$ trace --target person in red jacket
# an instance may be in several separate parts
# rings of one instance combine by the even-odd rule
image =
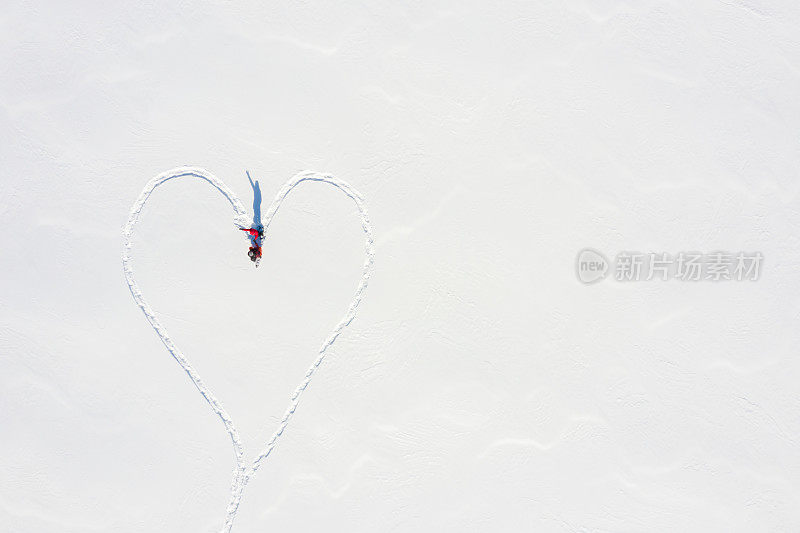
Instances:
[[[262,255],[261,241],[263,237],[263,228],[259,227],[258,229],[252,228],[239,228],[249,234],[253,245],[248,249],[248,255],[253,262],[258,266],[258,263]]]

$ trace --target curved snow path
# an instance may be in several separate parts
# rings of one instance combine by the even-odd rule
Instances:
[[[189,177],[206,180],[225,196],[234,209],[234,225],[240,228],[250,228],[248,215],[241,201],[221,180],[203,169],[191,167],[181,167],[162,173],[149,181],[132,207],[128,221],[123,230],[125,240],[122,257],[125,276],[134,299],[170,353],[189,377],[210,407],[223,423],[232,441],[236,462],[228,507],[222,533],[230,533],[243,494],[244,488],[273,449],[278,438],[282,435],[298,405],[301,394],[308,386],[316,370],[323,361],[327,351],[342,331],[354,318],[368,283],[374,261],[374,240],[368,214],[361,195],[348,184],[329,175],[307,172],[298,173],[282,187],[269,207],[262,221],[265,233],[283,201],[298,184],[304,181],[324,182],[335,186],[352,199],[358,208],[365,236],[365,259],[360,280],[353,298],[346,313],[329,335],[319,350],[317,356],[291,397],[289,405],[280,421],[276,430],[257,457],[248,465],[245,460],[243,446],[237,430],[230,416],[171,338],[144,297],[135,280],[130,256],[132,245],[133,230],[148,199],[156,187],[171,179]]]

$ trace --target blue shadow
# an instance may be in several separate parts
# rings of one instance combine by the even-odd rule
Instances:
[[[258,229],[262,227],[261,216],[261,209],[262,197],[260,187],[258,180],[253,181],[250,176],[249,171],[246,171],[248,179],[253,190],[253,228]]]

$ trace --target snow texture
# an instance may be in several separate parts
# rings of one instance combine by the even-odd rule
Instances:
[[[232,532],[551,533],[800,532],[800,110],[800,3],[794,0],[633,0],[237,2],[72,2],[5,0],[0,18],[0,533],[220,533],[237,494],[243,490]],[[588,247],[612,259],[621,252],[762,252],[761,278],[751,282],[614,281],[613,276],[587,286],[576,277],[575,258]],[[357,203],[334,185],[304,181],[285,197],[270,224],[259,268],[248,259],[246,234],[261,187],[264,211],[288,178],[307,168],[344,179],[368,202],[376,258],[356,317],[334,341],[274,448],[267,447],[323,341],[347,311],[364,265],[364,235]],[[135,223],[128,273],[121,268],[122,231],[147,179],[182,164],[211,170],[228,188],[203,172],[163,181],[150,193]],[[152,311],[217,403],[203,397],[131,298],[130,274]],[[253,477],[252,461],[269,451]],[[236,427],[242,452],[232,452]]]

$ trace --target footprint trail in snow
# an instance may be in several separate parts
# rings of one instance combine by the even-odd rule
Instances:
[[[135,280],[131,259],[134,228],[149,197],[158,186],[172,179],[183,178],[192,178],[205,180],[221,192],[230,203],[234,211],[234,225],[239,228],[249,228],[248,215],[241,201],[221,180],[203,169],[191,167],[181,167],[160,174],[148,182],[131,209],[129,217],[123,231],[124,243],[122,258],[125,277],[134,299],[172,356],[186,373],[205,400],[222,422],[231,440],[235,456],[235,466],[230,496],[222,533],[230,533],[246,486],[263,462],[268,457],[296,409],[301,395],[309,384],[316,370],[324,359],[328,349],[347,325],[353,320],[366,288],[372,270],[374,257],[374,243],[371,225],[363,199],[359,193],[348,184],[329,175],[310,172],[299,173],[284,184],[272,202],[262,220],[265,233],[283,201],[296,186],[305,181],[323,182],[335,186],[354,201],[358,209],[365,237],[365,258],[359,283],[345,315],[334,328],[320,348],[315,359],[291,397],[289,405],[281,419],[276,430],[258,455],[249,464],[245,459],[243,446],[238,432],[230,416],[171,338],[144,297]]]

